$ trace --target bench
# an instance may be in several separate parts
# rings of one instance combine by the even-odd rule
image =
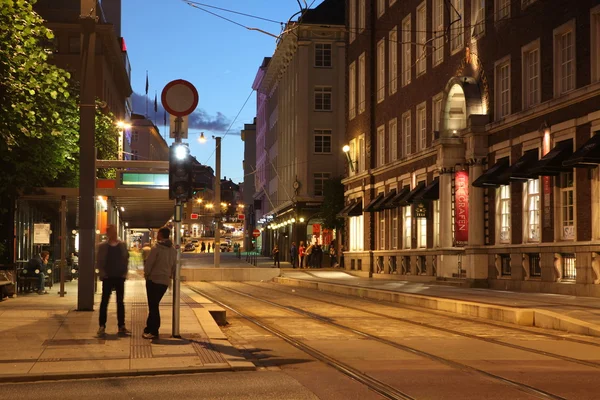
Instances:
[[[14,271],[5,269],[0,269],[0,301],[2,301],[5,297],[9,298],[14,296],[15,292]]]

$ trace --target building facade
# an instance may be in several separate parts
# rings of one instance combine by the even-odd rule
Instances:
[[[121,0],[99,1],[97,13],[99,19],[96,31],[96,44],[95,87],[96,97],[106,104],[105,110],[113,113],[118,121],[128,119],[132,112],[130,97],[132,93],[132,88],[130,83],[131,75],[131,68],[128,57],[125,41],[121,34]],[[80,9],[80,0],[38,0],[34,5],[34,10],[46,20],[46,26],[54,32],[54,53],[49,60],[58,66],[70,72],[74,80],[80,81],[81,58],[81,25],[79,21]]]
[[[255,179],[254,172],[256,168],[256,119],[255,117],[252,124],[244,124],[244,128],[241,132],[241,139],[244,143],[244,156],[243,165],[244,179],[242,189],[242,203],[244,210],[245,219],[244,226],[244,249],[253,249],[253,239],[251,233],[255,229],[256,225],[254,201],[255,189]]]
[[[344,81],[345,51],[344,2],[339,0],[326,0],[316,8],[305,12],[300,21],[288,24],[286,31],[279,40],[273,56],[265,59],[258,72],[253,85],[257,93],[255,199],[259,201],[260,208],[257,212],[257,220],[263,229],[261,246],[264,254],[269,254],[273,245],[278,244],[284,259],[289,258],[289,247],[292,241],[323,241],[319,223],[318,212],[323,199],[323,188],[325,180],[344,174],[343,154],[339,152],[344,142],[345,121],[344,112]]]
[[[126,141],[130,150],[124,155],[124,159],[151,161],[169,161],[169,146],[154,123],[147,118],[139,114],[131,114],[131,127],[126,133]]]
[[[600,127],[600,8],[597,1],[583,0],[578,2],[537,0],[508,1],[496,0],[348,0],[347,114],[348,175],[345,179],[346,206],[341,214],[347,216],[346,268],[377,274],[395,274],[411,280],[458,279],[497,288],[600,296],[599,252],[600,248],[600,189],[598,131]]]

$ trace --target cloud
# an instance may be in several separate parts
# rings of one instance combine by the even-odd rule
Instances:
[[[204,110],[198,108],[189,116],[188,127],[191,129],[212,131],[213,132],[225,132],[232,122],[221,112],[217,112],[216,115],[211,115]],[[146,99],[148,106],[148,117],[152,119],[154,116],[154,98],[151,96],[147,96],[140,94],[134,92],[131,97],[133,112],[138,114],[145,115],[146,113]],[[160,101],[160,97],[158,97],[156,120],[162,123],[165,110]]]

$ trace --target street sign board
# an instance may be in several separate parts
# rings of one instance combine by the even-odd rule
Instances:
[[[254,229],[252,233],[253,237],[256,238],[260,236],[260,230],[256,229]]]
[[[182,79],[178,79],[170,82],[166,85],[161,94],[161,102],[167,112],[172,115],[178,117],[182,117],[190,114],[194,111],[198,104],[199,99],[197,89],[189,82]]]
[[[245,219],[245,215],[243,214],[238,214],[238,220],[243,220]]]
[[[198,214],[196,213],[191,213],[190,215],[190,219],[194,219],[194,220],[198,219]]]
[[[181,118],[181,124],[179,128],[179,136],[183,139],[188,139],[188,116],[178,117],[171,115],[169,117],[170,124],[169,126],[170,138],[176,138],[176,130],[177,132],[176,119]]]

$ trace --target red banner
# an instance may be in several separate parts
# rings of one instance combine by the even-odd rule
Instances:
[[[466,244],[468,241],[468,231],[469,209],[469,177],[467,171],[459,171],[455,173],[455,242],[457,245]]]
[[[314,224],[312,225],[313,235],[319,236],[321,232],[321,228],[320,224]]]

